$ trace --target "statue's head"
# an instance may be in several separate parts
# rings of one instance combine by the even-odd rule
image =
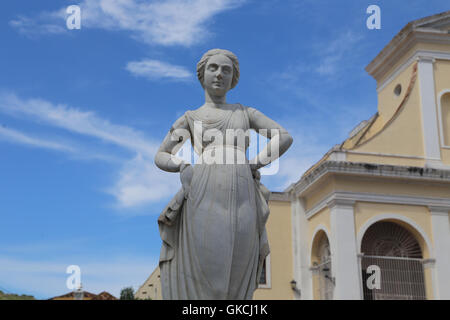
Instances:
[[[219,49],[212,49],[205,53],[197,64],[197,75],[202,87],[206,90],[215,90],[219,94],[224,94],[229,90],[235,87],[239,80],[240,73],[238,60],[235,54],[227,50]]]

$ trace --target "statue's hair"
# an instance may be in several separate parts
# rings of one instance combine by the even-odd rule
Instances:
[[[233,66],[233,76],[230,90],[231,89],[234,88],[237,84],[239,80],[240,73],[239,64],[238,60],[235,54],[230,51],[222,49],[211,49],[205,53],[197,64],[197,76],[203,88],[204,73],[206,65],[209,59],[210,58],[215,55],[222,54],[229,58],[232,62]]]

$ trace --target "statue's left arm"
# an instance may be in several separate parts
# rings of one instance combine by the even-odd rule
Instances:
[[[258,169],[267,165],[281,156],[291,146],[293,139],[291,135],[282,126],[259,111],[253,108],[248,107],[248,112],[250,123],[250,127],[260,134],[270,139],[266,146],[255,158],[250,161],[253,169]]]

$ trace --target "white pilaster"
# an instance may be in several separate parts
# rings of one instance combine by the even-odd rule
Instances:
[[[361,299],[360,281],[357,251],[354,217],[354,201],[344,200],[332,200],[328,205],[330,209],[331,235],[331,241],[330,241],[332,260],[332,273],[335,281],[334,298],[338,300],[342,299],[357,300]]]
[[[292,214],[293,236],[293,247],[294,279],[297,283],[297,286],[300,290],[300,296],[298,293],[294,293],[295,300],[296,299],[308,300],[313,299],[313,291],[311,271],[309,269],[310,265],[309,258],[311,254],[309,251],[307,237],[307,221],[303,201],[296,196],[292,201],[292,208],[291,206]]]
[[[435,266],[434,279],[435,295],[436,295],[435,299],[443,299],[447,300],[450,299],[450,232],[449,207],[438,207],[430,206],[429,208],[431,215],[434,248]]]
[[[430,167],[441,165],[440,147],[439,143],[438,120],[436,103],[434,79],[434,72],[433,65],[435,60],[433,57],[425,56],[418,56],[418,75],[420,87],[421,107],[423,134],[426,165]]]

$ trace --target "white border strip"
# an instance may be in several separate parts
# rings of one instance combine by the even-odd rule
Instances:
[[[379,194],[367,193],[351,192],[342,191],[338,192],[334,192],[330,194],[312,208],[305,213],[307,219],[309,219],[328,206],[328,205],[336,200],[345,200],[367,202],[397,204],[407,205],[426,206],[436,206],[445,208],[450,212],[450,198],[443,198],[421,197],[401,195],[393,195]]]

